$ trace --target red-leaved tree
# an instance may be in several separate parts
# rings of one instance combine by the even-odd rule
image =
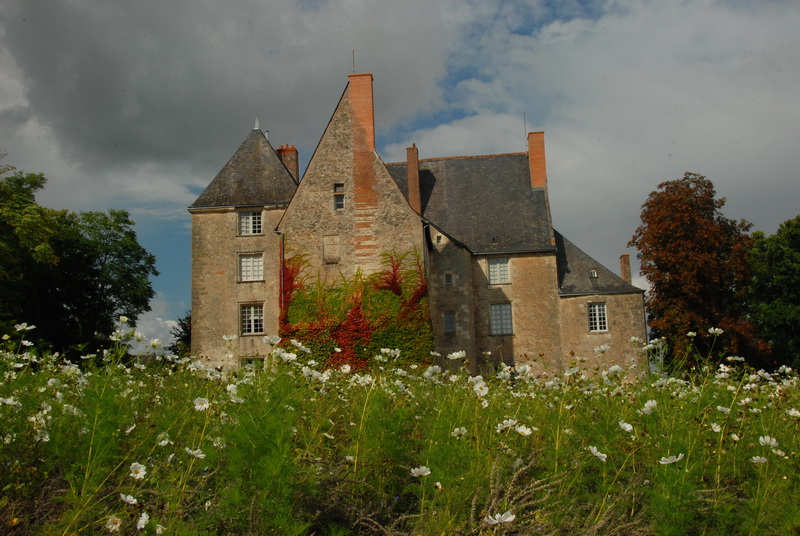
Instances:
[[[691,341],[703,356],[708,355],[713,342],[715,350],[725,349],[728,353],[743,355],[752,361],[757,360],[759,350],[765,346],[756,339],[754,327],[747,319],[745,306],[750,273],[747,256],[753,242],[748,234],[751,224],[744,220],[738,222],[724,217],[720,211],[725,202],[724,198],[718,199],[712,182],[701,175],[687,172],[682,179],[662,183],[649,196],[643,207],[640,225],[628,245],[637,248],[643,274],[651,285],[646,301],[648,321],[653,336],[665,337],[673,349],[681,351],[689,341],[686,333],[697,332]],[[711,327],[720,328],[725,332],[718,337],[708,332]]]

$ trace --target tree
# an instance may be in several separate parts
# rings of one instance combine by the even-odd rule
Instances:
[[[743,354],[752,361],[759,358],[758,353],[766,346],[755,338],[755,329],[746,316],[746,303],[750,273],[747,255],[753,242],[747,233],[752,224],[743,220],[739,222],[724,217],[720,211],[726,200],[717,198],[713,183],[701,175],[687,172],[682,179],[662,183],[649,196],[642,208],[642,225],[637,228],[628,246],[637,247],[642,272],[651,286],[646,301],[649,327],[654,336],[667,338],[673,348],[687,342],[687,332],[698,333],[693,342],[701,355],[708,355],[713,345],[718,350],[724,346],[729,352]],[[724,332],[720,339],[708,332],[711,327],[721,328]]]
[[[149,301],[154,295],[149,276],[159,274],[155,268],[155,258],[138,243],[133,227],[134,223],[125,210],[76,213],[43,208],[35,202],[35,193],[47,182],[43,175],[17,173],[0,181],[0,323],[24,322],[37,325],[36,335],[58,350],[65,351],[78,345],[95,342],[110,335],[114,328],[114,322],[119,315],[126,315],[133,324],[141,313],[150,310]]]
[[[175,355],[182,356],[186,356],[190,355],[191,349],[191,311],[187,311],[184,316],[177,320],[177,324],[169,330],[174,339],[173,343],[167,347],[168,351]]]
[[[751,317],[759,335],[769,343],[777,362],[790,363],[794,366],[800,365],[800,215],[781,224],[775,235],[767,236],[762,231],[756,231],[753,235],[754,244],[750,254],[752,273],[750,288]]]

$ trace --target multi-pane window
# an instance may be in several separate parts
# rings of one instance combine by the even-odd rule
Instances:
[[[345,204],[344,183],[334,183],[333,189],[334,209],[338,210],[345,208]]]
[[[241,331],[242,335],[263,333],[264,329],[264,323],[263,304],[248,304],[241,306]]]
[[[261,212],[239,212],[239,235],[245,235],[262,234],[262,219]]]
[[[513,333],[512,322],[512,308],[510,303],[490,304],[490,335],[509,335]]]
[[[603,332],[608,331],[607,314],[606,303],[590,303],[588,311],[589,317],[589,328],[590,332]]]
[[[263,268],[263,253],[254,253],[252,254],[239,254],[239,281],[260,281],[264,279]]]
[[[444,333],[454,333],[456,330],[456,317],[454,313],[444,313],[443,318],[443,329]]]
[[[452,286],[453,281],[453,277],[451,273],[446,273],[444,277],[445,277],[445,285],[448,286]]]
[[[510,282],[509,275],[509,258],[490,258],[488,262],[489,274],[489,284],[504,284]]]

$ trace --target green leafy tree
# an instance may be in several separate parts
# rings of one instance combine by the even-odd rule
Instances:
[[[701,175],[687,172],[682,179],[661,183],[642,206],[641,224],[628,245],[637,248],[643,274],[651,285],[646,301],[648,321],[653,336],[666,338],[674,349],[681,350],[688,342],[687,333],[696,332],[698,337],[691,339],[700,355],[708,355],[712,347],[743,355],[753,362],[765,346],[756,339],[754,327],[745,314],[750,272],[747,256],[753,242],[747,233],[751,224],[743,220],[739,222],[727,218],[720,212],[726,200],[717,198],[713,183]],[[707,332],[712,326],[725,331],[719,338]]]
[[[176,325],[171,328],[170,332],[173,337],[174,341],[171,345],[167,347],[167,351],[179,356],[186,356],[190,355],[191,341],[191,311],[187,311],[184,316],[179,318]]]
[[[115,319],[125,314],[133,324],[141,313],[150,310],[149,303],[154,294],[149,277],[157,274],[154,257],[139,244],[129,214],[123,210],[76,213],[45,208],[36,203],[34,194],[46,184],[44,175],[16,173],[0,180],[0,303],[0,323],[24,322],[37,325],[36,336],[56,349],[64,351],[76,346],[95,343],[111,334]]]
[[[754,244],[750,254],[752,273],[750,288],[751,316],[759,335],[770,344],[776,361],[796,366],[800,365],[800,215],[781,224],[775,234],[768,236],[757,230],[753,235]]]

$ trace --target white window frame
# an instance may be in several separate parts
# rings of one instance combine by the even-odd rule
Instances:
[[[238,270],[239,282],[243,282],[264,281],[264,271],[263,252],[259,252],[257,253],[240,253]]]
[[[496,336],[513,335],[513,325],[512,304],[509,302],[490,304],[490,335]]]
[[[263,224],[261,211],[247,211],[238,213],[238,232],[239,236],[257,235],[263,234]]]
[[[488,258],[488,274],[489,284],[495,285],[496,284],[506,284],[510,283],[510,277],[509,258],[507,257]]]
[[[588,304],[588,313],[589,331],[593,333],[600,333],[608,331],[608,325],[607,306],[606,302],[592,302]]]
[[[455,313],[443,313],[443,333],[455,333],[457,329],[456,328],[456,317]]]
[[[241,335],[256,335],[264,333],[264,309],[263,304],[240,304],[240,327]]]

